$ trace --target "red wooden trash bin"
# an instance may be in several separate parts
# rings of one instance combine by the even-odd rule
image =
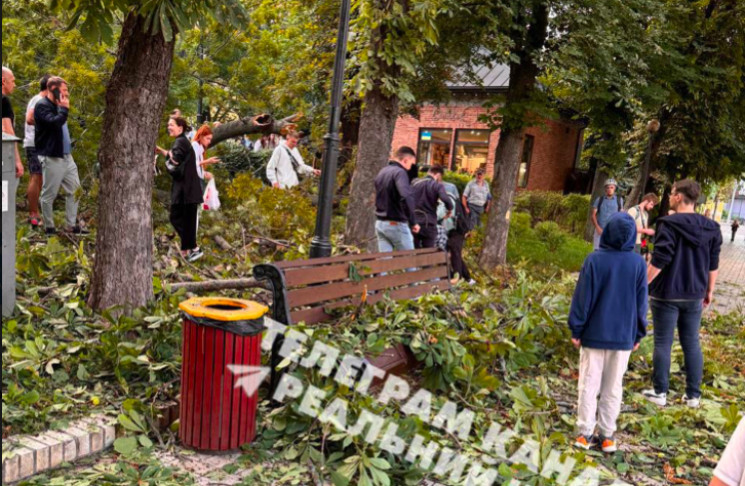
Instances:
[[[263,320],[268,308],[255,302],[236,299],[212,298],[193,298],[181,303],[179,307],[184,313],[179,437],[184,446],[207,451],[224,451],[234,449],[253,440],[256,432],[256,411],[258,399],[258,391],[249,396],[238,381],[241,377],[230,365],[259,367],[261,363],[261,334],[264,329]]]

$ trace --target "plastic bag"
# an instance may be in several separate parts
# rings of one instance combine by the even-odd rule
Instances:
[[[205,190],[203,201],[203,209],[215,211],[219,210],[220,206],[219,193],[216,186],[214,179],[210,179]]]

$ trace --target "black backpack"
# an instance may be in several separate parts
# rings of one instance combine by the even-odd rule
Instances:
[[[455,231],[463,235],[467,234],[473,230],[473,221],[468,213],[467,214],[460,198],[457,198],[455,202],[456,208],[456,220]]]

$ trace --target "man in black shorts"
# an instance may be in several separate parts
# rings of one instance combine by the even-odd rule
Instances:
[[[25,129],[24,146],[29,167],[30,177],[27,193],[29,205],[29,222],[33,228],[41,226],[41,219],[39,215],[39,202],[40,194],[43,182],[42,171],[42,166],[37,155],[35,144],[35,131],[34,110],[38,102],[47,96],[47,82],[51,76],[45,75],[40,81],[40,92],[29,101],[26,112],[25,121]]]

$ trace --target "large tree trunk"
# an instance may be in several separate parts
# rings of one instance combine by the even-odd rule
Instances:
[[[480,266],[486,271],[490,271],[506,262],[507,244],[511,210],[516,186],[525,129],[506,130],[501,131],[495,159],[495,173],[492,185],[493,200],[484,239],[484,243],[479,262]]]
[[[595,174],[591,196],[591,205],[590,210],[588,213],[586,226],[584,234],[585,240],[589,242],[593,240],[596,229],[591,217],[592,211],[592,202],[604,195],[605,189],[605,183],[610,176],[602,167],[598,167]]]
[[[634,186],[625,201],[625,208],[627,210],[640,202],[646,191],[647,186],[649,182],[649,177],[653,166],[656,160],[659,149],[664,138],[668,127],[667,121],[670,113],[666,110],[659,119],[666,124],[657,126],[658,131],[647,134],[649,138],[645,151],[644,158],[640,166]]]
[[[89,304],[97,310],[121,305],[127,308],[145,305],[153,296],[152,192],[154,179],[153,158],[158,131],[167,96],[175,42],[167,42],[161,33],[153,36],[146,32],[145,19],[131,12],[123,23],[115,66],[106,91],[106,107],[98,158],[101,167],[96,248]]]
[[[664,188],[661,198],[658,213],[658,218],[667,216],[670,209],[670,204],[669,197],[671,193],[672,188],[672,184],[666,181]]]
[[[484,243],[478,262],[484,271],[489,272],[506,263],[507,244],[512,204],[517,184],[517,176],[521,159],[523,140],[530,101],[535,90],[539,68],[535,60],[543,49],[547,35],[549,10],[547,3],[541,0],[536,0],[530,16],[522,19],[522,12],[518,17],[517,22],[526,22],[529,27],[524,39],[521,32],[514,38],[519,62],[510,63],[510,82],[506,100],[499,141],[495,158],[495,176],[492,182],[492,192],[494,199],[488,219]]]
[[[345,243],[371,250],[375,250],[375,236],[374,232],[375,216],[375,194],[374,179],[376,175],[389,161],[392,139],[398,112],[398,98],[385,96],[377,86],[365,95],[363,112],[361,116],[359,132],[365,135],[360,139],[356,164],[353,175],[346,220]]]

